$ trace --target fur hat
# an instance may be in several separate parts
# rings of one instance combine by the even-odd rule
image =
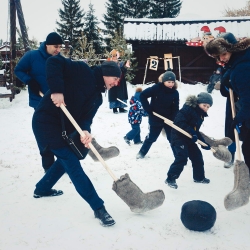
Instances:
[[[197,97],[197,104],[204,103],[209,104],[211,106],[213,105],[213,101],[212,97],[209,93],[203,92],[202,92],[198,94]]]
[[[121,70],[117,63],[113,61],[104,61],[101,65],[101,69],[104,77],[105,76],[111,76],[120,78],[121,76]]]
[[[214,207],[209,203],[204,201],[198,200],[195,200],[184,203],[181,210],[181,215],[180,217],[182,222],[184,226],[190,230],[198,231],[200,232],[205,231],[210,229],[214,226],[216,219],[216,211]]]
[[[63,41],[61,37],[58,33],[54,32],[53,32],[49,34],[48,35],[46,39],[46,45],[58,45],[63,44]]]
[[[230,39],[230,41],[230,42],[228,42],[225,38],[218,37],[206,44],[205,49],[206,52],[213,57],[216,58],[221,54],[225,53],[226,52],[232,52],[230,53],[242,51],[247,49],[250,45],[250,38],[246,38],[234,44],[233,43],[229,43],[231,42],[234,42],[235,41]]]
[[[176,81],[176,77],[174,73],[173,73],[171,69],[169,69],[163,74],[162,78],[162,82],[169,81],[174,81],[175,82]]]

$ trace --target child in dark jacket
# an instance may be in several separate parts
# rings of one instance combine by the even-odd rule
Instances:
[[[193,176],[194,182],[207,184],[211,181],[205,177],[204,164],[202,154],[196,143],[197,139],[205,142],[199,131],[205,117],[207,117],[207,113],[208,109],[212,106],[213,102],[211,95],[202,91],[197,97],[193,95],[189,96],[186,101],[182,108],[177,114],[174,120],[174,124],[187,132],[192,135],[192,139],[188,137],[180,132],[172,128],[171,139],[171,144],[175,153],[175,159],[170,168],[167,174],[167,178],[165,182],[167,184],[171,187],[177,189],[176,179],[178,179],[185,166],[189,157],[192,163],[193,172]],[[206,150],[210,150],[210,146],[208,145],[206,146],[200,146]]]
[[[136,90],[135,95],[131,97],[130,102],[130,107],[128,115],[128,120],[131,125],[132,128],[124,137],[125,142],[129,145],[130,145],[130,141],[133,140],[134,142],[134,144],[140,144],[142,143],[140,133],[140,125],[142,120],[142,116],[146,116],[148,115],[146,111],[144,110],[140,101],[140,95],[142,91],[142,88],[136,88]]]
[[[179,109],[179,92],[175,89],[177,89],[176,78],[175,74],[170,70],[169,70],[164,73],[162,77],[162,81],[157,84],[142,91],[141,96],[140,95],[142,105],[144,109],[149,115],[149,133],[145,139],[143,144],[141,148],[136,157],[138,159],[143,158],[148,152],[151,146],[157,139],[163,129],[165,130],[168,141],[170,142],[171,136],[171,127],[167,125],[167,124],[163,122],[165,121],[152,114],[155,112],[169,119],[173,120]],[[149,104],[148,98],[151,98],[151,102]]]

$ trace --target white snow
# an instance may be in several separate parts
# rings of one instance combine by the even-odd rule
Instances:
[[[28,106],[28,92],[24,90],[10,103],[7,98],[0,99],[0,194],[0,250],[80,250],[84,249],[144,250],[173,249],[198,250],[245,250],[250,249],[250,215],[249,204],[230,212],[224,208],[224,198],[233,188],[234,179],[233,168],[225,169],[222,162],[216,159],[210,151],[201,150],[204,156],[206,176],[212,181],[208,185],[194,183],[192,179],[192,167],[189,161],[177,182],[179,187],[177,190],[170,188],[164,183],[168,169],[174,158],[167,139],[161,135],[151,148],[145,159],[138,160],[134,159],[141,146],[135,145],[128,146],[122,138],[130,129],[126,114],[113,114],[109,107],[106,94],[103,102],[94,120],[92,131],[99,144],[105,147],[116,145],[120,150],[119,156],[106,162],[109,167],[118,178],[128,172],[132,181],[145,193],[159,189],[164,191],[166,198],[162,206],[154,210],[141,214],[132,213],[129,208],[112,189],[113,180],[101,163],[94,162],[89,156],[82,162],[82,166],[94,185],[100,197],[104,200],[107,210],[116,221],[114,227],[106,228],[101,226],[88,205],[76,192],[66,173],[54,187],[64,191],[63,196],[37,199],[32,198],[35,185],[44,175],[38,150],[31,126],[33,109]],[[216,209],[217,219],[213,228],[205,232],[194,232],[185,228],[180,219],[181,208],[184,203],[191,200],[201,200],[209,202]],[[208,112],[209,116],[203,124],[201,131],[216,138],[224,138],[224,127],[225,99],[215,89],[212,94],[215,103]],[[191,85],[180,83],[179,88],[181,107],[187,95],[206,91],[206,86],[201,84]],[[143,118],[141,135],[143,140],[148,131],[147,124],[147,118]],[[128,84],[129,98],[134,92],[136,87]]]

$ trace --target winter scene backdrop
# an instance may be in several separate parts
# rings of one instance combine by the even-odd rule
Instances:
[[[88,205],[76,192],[66,173],[53,188],[64,190],[63,196],[33,199],[33,192],[36,184],[44,174],[38,150],[31,126],[33,111],[28,105],[28,95],[27,90],[22,90],[11,103],[7,98],[0,99],[0,115],[1,119],[0,142],[0,250],[78,250],[82,249],[147,250],[161,249],[210,250],[250,250],[250,213],[249,204],[232,211],[227,211],[224,206],[224,197],[233,189],[234,179],[233,168],[225,169],[222,162],[215,158],[211,151],[202,150],[205,164],[206,177],[210,179],[210,185],[193,183],[191,162],[189,161],[177,182],[179,189],[172,189],[164,183],[168,169],[174,159],[170,146],[166,138],[161,134],[144,159],[136,160],[136,155],[140,149],[140,145],[127,145],[122,138],[130,129],[126,113],[115,114],[110,110],[107,95],[103,93],[103,103],[93,121],[92,132],[98,143],[104,147],[115,145],[120,149],[120,155],[105,162],[118,178],[128,172],[132,181],[145,193],[160,189],[165,192],[165,200],[162,206],[142,214],[135,214],[112,189],[113,180],[101,163],[95,162],[88,156],[81,163],[84,170],[91,180],[101,198],[105,201],[106,209],[117,222],[114,226],[107,228],[101,226]],[[186,202],[193,200],[202,200],[211,204],[217,212],[217,218],[215,224],[210,230],[203,232],[191,231],[184,227],[180,219],[182,205]],[[214,103],[208,112],[208,116],[201,127],[201,131],[217,139],[224,137],[225,99],[215,89],[212,94]],[[195,95],[206,90],[206,86],[202,84],[190,85],[179,82],[180,108],[189,94]],[[142,141],[148,133],[148,118],[144,117],[141,126]],[[146,88],[151,85],[140,85],[134,86],[128,83],[129,98],[133,95],[137,86]]]

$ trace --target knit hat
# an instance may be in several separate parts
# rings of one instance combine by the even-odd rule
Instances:
[[[121,72],[120,68],[116,62],[112,61],[105,61],[101,64],[101,69],[104,77],[105,76],[111,76],[120,78],[121,76]]]
[[[174,81],[175,82],[176,81],[176,77],[174,73],[173,73],[171,69],[169,69],[163,74],[162,78],[162,82],[170,81]]]
[[[238,42],[237,40],[233,34],[229,32],[227,32],[219,34],[219,36],[217,37],[224,38],[228,43],[235,44]]]
[[[203,103],[209,104],[211,107],[213,104],[213,100],[211,95],[205,92],[202,92],[198,94],[197,98],[197,102],[198,104]]]
[[[198,200],[195,200],[184,203],[181,210],[181,220],[184,226],[190,230],[192,230],[202,232],[210,229],[214,226],[216,219],[216,211],[214,207],[209,203],[204,201]]]
[[[58,33],[54,32],[53,32],[49,34],[48,35],[46,39],[46,45],[56,45],[63,44],[63,41],[61,37]]]

